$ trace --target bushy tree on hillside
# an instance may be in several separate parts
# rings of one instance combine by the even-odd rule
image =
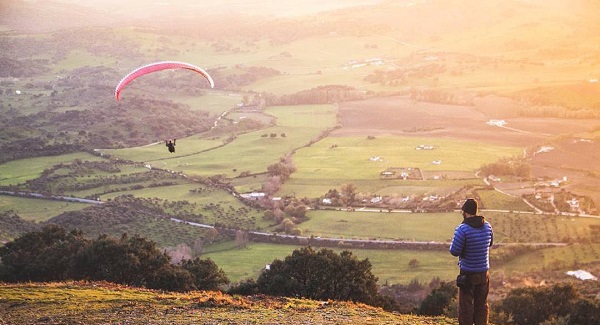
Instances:
[[[9,240],[18,237],[23,234],[29,232],[37,230],[42,227],[37,223],[22,219],[20,216],[13,211],[6,211],[4,212],[0,212],[0,242]]]
[[[196,289],[194,286],[192,276],[189,272],[175,265],[165,264],[155,271],[149,274],[146,280],[146,287],[152,289],[159,289],[163,290],[184,292]]]
[[[196,258],[192,260],[185,260],[180,263],[181,267],[192,275],[192,280],[196,288],[200,290],[219,290],[219,286],[225,284],[229,284],[229,280],[222,269],[219,269],[215,262],[210,259],[204,259]]]
[[[527,178],[531,177],[531,166],[526,161],[522,159],[508,158],[504,158],[499,161],[485,165],[481,167],[481,171],[483,175],[488,176],[492,175],[499,176],[514,176],[523,178]]]
[[[136,286],[145,286],[147,283],[147,276],[157,271],[164,265],[169,264],[169,260],[168,256],[157,249],[154,243],[138,236],[129,237],[126,233],[119,239],[102,235],[85,247],[76,255],[74,266],[72,270],[72,278],[78,279],[97,280],[103,280]]]
[[[454,283],[450,282],[442,282],[438,288],[433,289],[427,297],[422,301],[418,312],[420,315],[433,316],[437,316],[444,315],[449,307],[456,297],[458,291]]]
[[[63,228],[53,225],[48,225],[38,232],[29,232],[11,242],[6,243],[0,250],[0,280],[10,282],[34,281],[38,282],[49,281],[58,281],[67,279],[70,268],[73,262],[73,258],[80,248],[88,244],[81,231],[74,231],[67,233]]]
[[[289,296],[299,296],[311,299],[353,301],[376,305],[382,305],[383,299],[378,293],[377,278],[371,272],[371,264],[368,259],[359,260],[349,251],[344,251],[338,255],[334,251],[327,249],[316,251],[310,247],[304,247],[295,251],[283,260],[274,260],[271,264],[269,269],[264,271],[257,280],[258,291],[265,294]]]
[[[176,265],[171,264],[168,256],[157,248],[155,243],[139,236],[129,236],[125,234],[118,238],[101,235],[95,240],[87,240],[81,231],[66,232],[63,228],[55,225],[48,225],[38,232],[29,232],[0,248],[0,281],[12,282],[43,281],[60,281],[69,279],[103,281],[136,286],[173,291],[206,290],[218,290],[219,285],[230,282],[222,270],[212,260],[186,260]]]
[[[567,320],[566,324],[570,325],[593,324],[598,324],[600,321],[600,304],[596,301],[585,299],[581,295],[572,284],[563,284],[555,285],[551,287],[534,287],[520,288],[512,290],[494,309],[499,315],[499,321],[505,324],[528,325],[542,324],[551,319],[555,319],[562,318]]]

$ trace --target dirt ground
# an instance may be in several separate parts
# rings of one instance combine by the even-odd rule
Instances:
[[[502,127],[488,125],[487,121],[498,118],[485,113],[485,109],[478,109],[473,106],[448,105],[413,101],[407,95],[394,97],[376,98],[363,101],[344,103],[340,105],[341,128],[333,132],[330,136],[366,136],[389,135],[444,138],[462,140],[486,141],[498,145],[507,145],[523,147],[531,161],[533,178],[546,177],[560,179],[566,177],[570,181],[563,186],[576,194],[592,197],[596,203],[600,205],[600,145],[600,138],[590,141],[578,141],[578,134],[583,134],[600,126],[600,120],[592,120],[527,117],[515,117],[505,118],[506,125]],[[553,146],[553,151],[533,155],[533,151],[542,146]],[[511,186],[519,196],[529,184],[521,186]],[[500,101],[498,106],[507,105],[507,111],[510,105]],[[495,106],[494,115],[500,111]]]

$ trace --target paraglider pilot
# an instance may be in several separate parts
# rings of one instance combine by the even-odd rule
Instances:
[[[175,151],[176,139],[165,140],[166,145],[168,148],[169,152],[174,153]]]

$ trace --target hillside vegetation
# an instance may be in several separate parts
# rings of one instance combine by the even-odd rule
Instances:
[[[75,324],[81,323],[88,324],[250,324],[365,324],[429,325],[457,324],[456,321],[443,317],[423,317],[386,312],[378,308],[348,302],[320,301],[282,297],[256,296],[242,297],[207,291],[183,293],[170,293],[126,287],[103,282],[67,282],[63,283],[29,284],[0,284],[0,324],[62,323]]]

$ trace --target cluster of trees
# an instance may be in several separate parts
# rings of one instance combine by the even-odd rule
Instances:
[[[0,71],[0,78],[14,77],[15,78],[24,78],[34,76],[38,74],[46,72],[51,70],[43,65],[42,65],[30,60],[26,61],[26,62],[9,58],[10,57],[2,57],[0,60],[0,67],[3,67]]]
[[[349,251],[344,251],[338,254],[329,249],[315,250],[311,247],[304,247],[294,251],[283,260],[276,259],[270,265],[259,277],[257,281],[249,280],[232,289],[230,292],[243,294],[260,293],[279,296],[302,297],[317,300],[336,300],[360,302],[375,306],[379,306],[390,309],[393,305],[391,298],[380,295],[378,291],[377,278],[371,273],[371,264],[368,259],[360,260]]]
[[[17,215],[14,211],[7,211],[3,212],[0,212],[0,243],[6,241],[10,240],[15,237],[21,234],[37,230],[41,227],[37,224],[30,221],[24,220]]]
[[[220,69],[209,70],[209,72],[214,79],[219,88],[226,89],[238,89],[253,83],[261,79],[276,76],[281,74],[281,72],[275,69],[266,67],[254,66],[245,67],[243,66],[236,66],[235,68],[239,69],[241,73],[236,74],[226,73],[221,73]]]
[[[415,68],[414,67],[408,68],[399,68],[387,71],[381,70],[377,70],[372,74],[365,77],[364,79],[369,82],[385,85],[401,85],[411,80],[419,78],[427,78],[444,73],[446,69],[443,65],[432,63],[434,64],[421,65]]]
[[[324,197],[330,200],[332,206],[349,206],[355,203],[358,194],[356,185],[352,183],[346,183],[342,184],[339,191],[336,189],[331,189],[326,193]]]
[[[296,171],[296,168],[293,163],[291,156],[287,155],[283,157],[276,163],[267,167],[267,172],[269,177],[267,183],[263,185],[263,192],[269,195],[278,192],[284,182],[288,180],[292,173]]]
[[[297,236],[302,235],[302,231],[296,225],[308,220],[306,213],[308,207],[301,202],[293,200],[289,202],[286,201],[278,203],[273,209],[266,210],[263,215],[264,220],[273,221],[277,226],[275,230],[285,232],[285,233]]]
[[[267,105],[288,105],[311,104],[329,104],[355,100],[361,100],[366,98],[366,92],[348,86],[338,85],[329,85],[325,86],[321,86],[291,94],[279,96],[265,95],[263,96]]]
[[[31,281],[38,282],[72,280],[107,281],[120,284],[174,291],[207,290],[217,290],[220,286],[230,283],[224,272],[210,259],[202,260],[198,258],[191,260],[184,260],[174,266],[167,255],[156,248],[155,243],[138,236],[129,236],[125,233],[120,239],[102,235],[92,240],[87,239],[83,232],[74,230],[70,232],[56,225],[47,225],[40,231],[27,233],[0,248],[0,281],[11,282],[22,282]]]
[[[499,176],[514,176],[522,178],[531,178],[531,166],[525,161],[521,159],[508,158],[504,158],[496,162],[485,165],[481,167],[481,171],[484,176],[488,176],[492,175]]]
[[[26,158],[41,156],[55,156],[84,150],[85,148],[81,144],[65,143],[60,143],[50,144],[40,138],[25,138],[21,139],[14,139],[14,141],[9,141],[0,143],[0,152],[4,153],[0,156],[0,164],[10,161]],[[0,123],[1,128],[9,128],[8,124]]]
[[[572,284],[564,283],[550,286],[534,287],[529,287],[514,289],[507,293],[505,298],[491,304],[490,321],[495,324],[526,325],[573,325],[600,324],[600,301],[595,297],[598,287],[597,283],[587,290],[592,294],[584,295],[584,289],[579,289]],[[411,310],[403,310],[403,312],[415,312],[420,315],[437,316],[443,315],[454,318],[457,316],[457,288],[453,282],[440,282],[435,285],[425,298],[420,301],[419,306]],[[405,289],[409,291],[418,292],[422,290],[418,283],[413,281]]]
[[[592,298],[584,296],[576,287],[571,284],[557,284],[549,287],[530,287],[514,289],[498,304],[494,307],[495,317],[494,323],[524,325],[535,325],[539,324],[552,325],[573,325],[600,324],[600,303],[597,298]]]
[[[410,98],[415,101],[422,102],[427,102],[444,104],[457,105],[472,105],[473,103],[472,98],[466,97],[460,97],[459,95],[446,91],[438,89],[414,89],[414,88],[410,90]]]
[[[60,194],[70,192],[94,189],[98,189],[96,196],[107,193],[121,191],[130,188],[141,188],[145,187],[173,185],[179,177],[178,175],[155,169],[135,173],[125,174],[120,174],[119,164],[115,162],[88,162],[82,163],[76,161],[70,165],[62,164],[45,170],[40,177],[27,181],[24,186],[26,189],[34,192]],[[113,175],[103,175],[97,171],[109,172]],[[115,185],[123,185],[123,188],[116,188]],[[114,169],[110,171],[111,165]]]

